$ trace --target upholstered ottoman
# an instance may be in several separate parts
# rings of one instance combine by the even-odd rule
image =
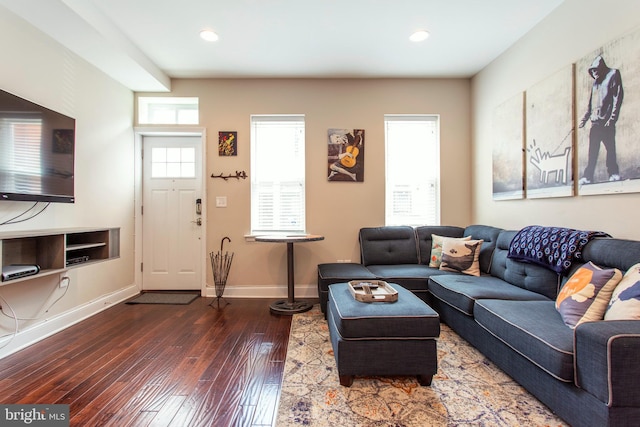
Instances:
[[[421,385],[430,385],[433,376],[437,371],[437,353],[436,342],[440,332],[439,316],[433,309],[411,292],[396,284],[390,284],[398,291],[398,300],[394,302],[380,302],[366,303],[357,301],[349,291],[347,282],[329,285],[327,315],[329,331],[341,385],[349,387],[356,375],[367,376],[416,375]]]

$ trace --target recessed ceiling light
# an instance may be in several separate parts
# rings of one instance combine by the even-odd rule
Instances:
[[[216,33],[211,30],[204,30],[200,31],[200,36],[203,40],[210,41],[216,41],[220,38],[219,37]]]
[[[425,30],[419,30],[415,32],[408,38],[412,41],[417,42],[426,40],[429,36],[429,32]]]

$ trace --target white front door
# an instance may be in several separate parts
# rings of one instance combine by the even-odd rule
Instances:
[[[202,250],[202,203],[198,204],[202,197],[201,136],[144,136],[142,144],[143,149],[142,242],[142,290],[200,290],[202,286],[201,258]]]

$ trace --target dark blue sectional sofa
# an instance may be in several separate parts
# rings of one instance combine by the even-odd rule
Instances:
[[[572,426],[640,426],[640,321],[600,321],[581,323],[573,330],[565,324],[555,307],[555,298],[571,273],[589,261],[601,267],[616,267],[623,273],[640,261],[640,242],[613,238],[597,238],[589,241],[583,249],[581,258],[574,261],[567,273],[559,274],[545,267],[507,257],[510,244],[517,231],[481,225],[472,225],[465,228],[446,226],[424,227],[378,227],[360,229],[361,263],[332,263],[318,265],[318,289],[322,310],[326,313],[327,293],[329,284],[358,279],[376,279],[399,284],[415,293],[439,313],[440,319]],[[470,236],[484,241],[479,259],[482,274],[478,277],[429,267],[432,234],[453,237]]]

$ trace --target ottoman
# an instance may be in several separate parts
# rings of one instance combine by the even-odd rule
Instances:
[[[430,385],[433,376],[437,371],[437,351],[436,342],[440,332],[439,315],[423,301],[411,292],[396,284],[390,283],[398,291],[398,300],[394,302],[378,302],[366,303],[355,300],[348,288],[348,283],[329,284],[327,315],[329,331],[341,385],[351,386],[354,376],[383,376],[416,375],[419,383],[426,386]]]

